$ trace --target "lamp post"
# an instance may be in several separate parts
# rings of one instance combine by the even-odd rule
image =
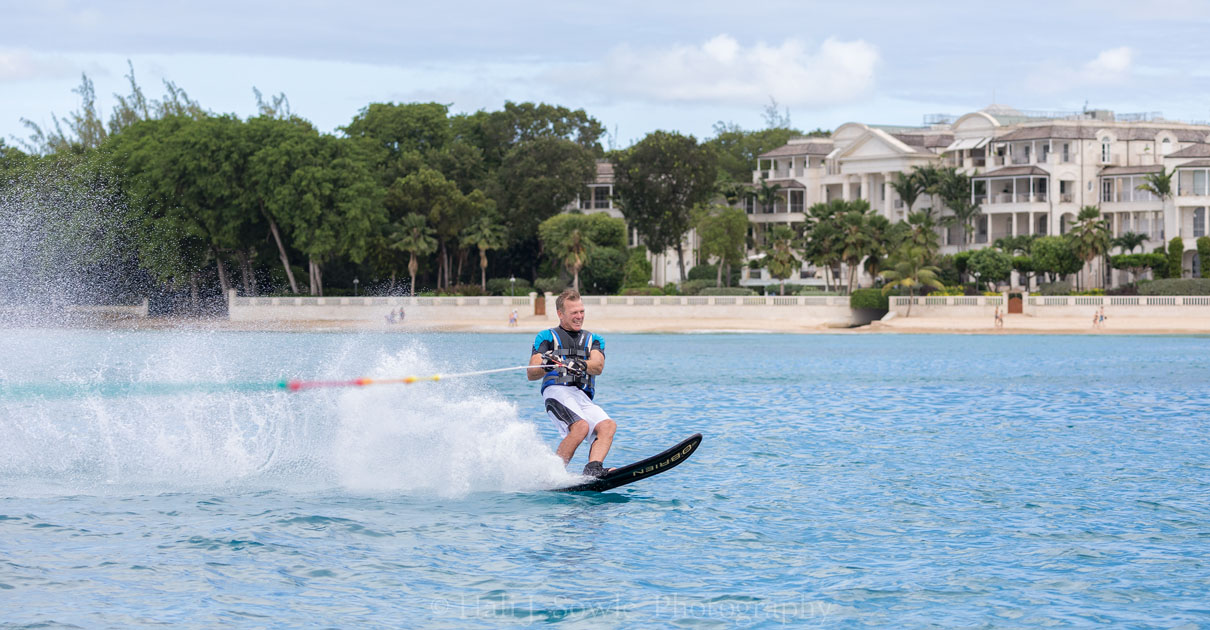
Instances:
[[[516,280],[515,276],[510,276],[510,297],[514,297],[515,293],[515,284]]]
[[[353,282],[355,290],[355,296],[359,295],[358,294],[358,290],[359,280],[356,278],[354,278]]]

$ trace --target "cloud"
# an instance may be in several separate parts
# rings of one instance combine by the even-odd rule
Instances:
[[[1027,79],[1027,86],[1034,91],[1044,93],[1055,93],[1091,86],[1120,85],[1128,81],[1134,72],[1134,50],[1127,46],[1102,50],[1095,58],[1075,68],[1055,62],[1048,63],[1035,70]]]
[[[62,78],[76,74],[76,68],[66,59],[59,57],[36,56],[28,51],[22,50],[5,49],[0,51],[0,82],[11,82],[35,79],[54,78]]]
[[[641,49],[626,45],[615,47],[599,62],[562,67],[548,74],[550,79],[565,86],[592,86],[600,97],[625,96],[664,102],[687,102],[738,105],[758,105],[767,103],[771,95],[782,105],[818,108],[852,102],[873,88],[880,53],[876,47],[861,40],[845,41],[829,38],[813,51],[802,40],[790,38],[777,45],[759,43],[746,47],[729,35],[721,34],[701,44]]]

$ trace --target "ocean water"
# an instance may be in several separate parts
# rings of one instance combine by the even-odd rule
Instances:
[[[1210,626],[1210,346],[1206,337],[771,335],[609,335],[598,400],[620,423],[608,464],[619,465],[654,453],[697,431],[706,436],[699,451],[683,465],[658,477],[596,496],[544,492],[574,479],[552,453],[558,437],[543,415],[537,388],[519,372],[437,382],[289,393],[248,387],[285,378],[327,379],[421,375],[521,365],[527,361],[531,334],[462,335],[4,330],[0,343],[0,628],[216,628],[774,627],[817,628],[1200,628]],[[583,446],[570,469],[579,471],[588,453]]]

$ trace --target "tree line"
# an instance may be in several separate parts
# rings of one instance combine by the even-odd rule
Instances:
[[[200,293],[236,288],[249,295],[273,291],[324,295],[326,285],[346,292],[356,277],[383,292],[488,288],[488,277],[520,276],[531,283],[550,275],[566,275],[574,285],[587,265],[618,267],[605,286],[648,282],[635,276],[625,228],[582,229],[564,221],[543,225],[576,200],[595,177],[597,160],[610,160],[615,168],[614,201],[649,252],[676,251],[683,281],[688,263],[683,245],[685,233],[726,213],[710,204],[719,190],[748,180],[755,157],[800,133],[786,127],[749,132],[721,122],[709,142],[674,132],[654,131],[626,149],[607,152],[601,147],[606,127],[583,110],[541,103],[506,103],[501,110],[456,114],[439,103],[371,103],[333,134],[323,133],[292,111],[284,94],[266,98],[254,89],[259,113],[247,118],[210,112],[169,81],[161,99],[148,98],[130,68],[128,94],[115,95],[117,103],[107,120],[100,111],[92,82],[85,75],[77,90],[81,107],[44,128],[26,119],[30,134],[22,150],[0,143],[0,186],[10,189],[52,171],[86,166],[119,195],[138,268],[162,286],[189,293],[196,301]],[[735,265],[745,238],[737,238],[736,214],[731,213],[732,228],[710,231],[705,248]]]

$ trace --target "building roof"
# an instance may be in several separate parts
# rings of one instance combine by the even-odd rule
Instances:
[[[1111,176],[1154,173],[1163,172],[1164,168],[1163,165],[1139,165],[1135,166],[1112,166],[1106,167],[1100,172],[1100,177]]]
[[[954,135],[951,133],[894,133],[890,134],[905,144],[914,147],[921,147],[929,149],[948,147],[953,141]]]
[[[774,180],[767,180],[769,184],[779,186],[779,188],[783,190],[794,189],[804,189],[807,187],[802,183],[793,179],[780,179]]]
[[[1175,168],[1196,167],[1210,167],[1210,159],[1203,159],[1199,160],[1194,160],[1180,165]]]
[[[1202,143],[1197,143],[1168,154],[1164,158],[1205,158],[1210,157],[1210,144]]]
[[[762,158],[772,158],[809,155],[818,155],[822,156],[826,155],[832,151],[834,147],[831,140],[825,140],[816,139],[808,141],[797,141],[793,140],[782,146],[762,154],[757,157]]]
[[[595,184],[612,184],[614,181],[614,170],[612,162],[605,160],[596,160],[596,173]]]
[[[1046,139],[1095,139],[1094,129],[1083,125],[1042,125],[1023,127],[1009,132],[996,138],[996,142],[1007,141],[1016,141]]]
[[[1004,177],[1033,176],[1033,175],[1044,176],[1050,175],[1046,171],[1036,166],[1011,166],[990,171],[980,174],[973,175],[971,179],[978,179]]]

